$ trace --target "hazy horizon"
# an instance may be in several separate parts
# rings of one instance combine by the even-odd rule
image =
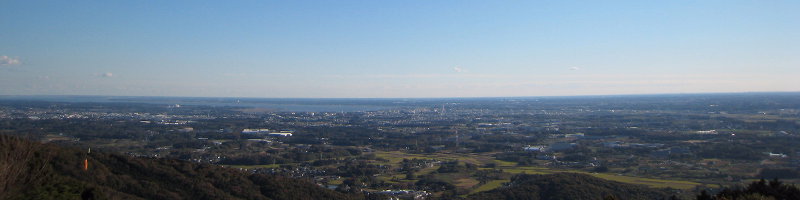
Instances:
[[[5,1],[0,6],[0,95],[71,95],[272,98],[412,98],[513,97],[773,92],[800,92],[800,26],[796,25],[800,18],[800,1],[685,1],[651,2],[630,1],[596,2],[559,1],[555,2],[411,1],[374,2],[368,1],[217,2],[205,1],[135,2],[47,1],[43,2]]]
[[[29,97],[36,98],[56,98],[63,97],[86,98],[94,98],[92,97],[103,98],[107,97],[114,98],[196,98],[207,98],[211,99],[216,98],[235,99],[239,98],[244,99],[274,99],[278,100],[283,99],[329,99],[333,100],[342,99],[365,100],[376,99],[374,100],[395,99],[485,99],[508,98],[512,99],[517,98],[572,98],[595,97],[628,97],[651,96],[680,96],[684,95],[691,96],[716,95],[746,95],[769,94],[800,94],[800,91],[761,91],[759,92],[718,92],[696,93],[651,93],[629,94],[611,94],[589,95],[563,95],[541,96],[479,96],[471,97],[467,96],[463,97],[259,97],[237,96],[158,96],[146,95],[142,96],[124,95],[51,95],[47,94],[43,95],[0,95],[0,98],[14,98],[25,99]]]

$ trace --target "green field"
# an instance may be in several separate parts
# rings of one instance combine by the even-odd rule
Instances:
[[[480,192],[487,191],[497,188],[501,186],[505,183],[509,182],[509,180],[493,180],[486,183],[471,191],[470,192],[469,194],[472,194]]]
[[[555,169],[540,167],[527,167],[518,166],[514,167],[499,167],[499,169],[503,169],[505,172],[514,173],[537,174],[567,173],[579,173],[586,174],[608,180],[616,181],[625,183],[645,185],[650,187],[659,188],[666,188],[668,187],[678,189],[691,189],[701,184],[696,182],[677,180],[656,179],[650,178],[637,177],[606,173],[591,173],[577,170]]]
[[[423,154],[417,154],[407,153],[399,151],[380,151],[375,153],[376,156],[390,161],[388,164],[395,164],[399,163],[404,159],[435,159],[443,161],[459,160],[459,161],[468,163],[477,164],[484,164],[492,161],[492,159],[484,155],[478,154],[467,154],[445,153]]]

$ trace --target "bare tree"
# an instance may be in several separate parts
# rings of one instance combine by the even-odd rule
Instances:
[[[50,159],[50,154],[37,148],[44,146],[27,140],[12,136],[0,134],[0,199],[7,199],[11,198],[27,186],[37,183],[43,179],[47,165]]]

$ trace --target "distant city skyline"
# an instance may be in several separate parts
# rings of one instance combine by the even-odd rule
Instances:
[[[595,2],[561,1],[263,1],[237,2],[189,1],[137,1],[103,2],[81,1],[11,1],[0,2],[0,95],[68,95],[319,98],[510,97],[693,93],[764,92],[800,92],[800,12],[800,1],[601,1]]]

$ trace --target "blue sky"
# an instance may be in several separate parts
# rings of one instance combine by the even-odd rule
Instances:
[[[531,96],[678,93],[780,91],[800,91],[800,1],[321,1],[12,1],[0,1],[0,95],[91,95],[257,97],[442,97]]]

